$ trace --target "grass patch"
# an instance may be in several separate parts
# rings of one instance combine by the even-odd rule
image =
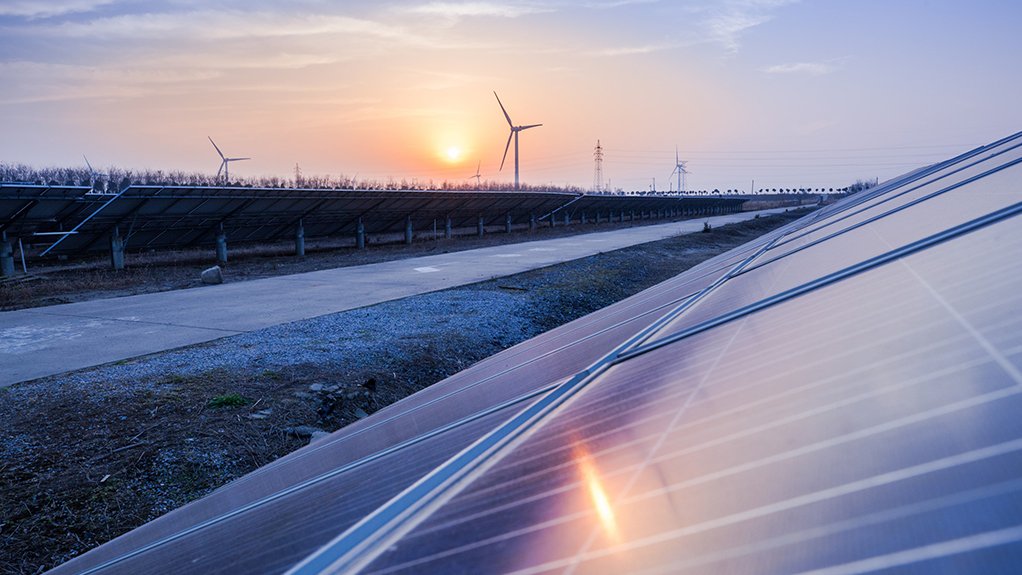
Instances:
[[[236,393],[229,393],[216,396],[210,399],[207,404],[208,406],[213,408],[236,407],[247,405],[250,401],[248,399]]]

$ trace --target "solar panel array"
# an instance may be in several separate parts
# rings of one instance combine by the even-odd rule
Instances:
[[[355,236],[361,222],[364,233],[377,235],[402,233],[409,222],[416,232],[437,229],[442,234],[449,218],[452,228],[476,228],[481,218],[484,226],[523,226],[535,218],[539,225],[556,218],[563,225],[565,216],[577,223],[584,215],[591,221],[626,221],[631,219],[738,212],[744,200],[739,198],[685,198],[661,196],[619,196],[542,192],[488,192],[296,189],[131,185],[116,193],[93,193],[90,187],[0,184],[0,229],[41,248],[37,252],[72,255],[108,249],[111,236],[116,230],[126,241],[126,249],[135,250],[194,247],[214,244],[222,228],[232,242],[268,242],[293,237],[300,222],[306,237]]]
[[[337,573],[341,572],[702,573],[1015,572],[1022,552],[1022,274],[1021,133],[845,199],[617,304],[511,348],[60,567],[57,573]]]

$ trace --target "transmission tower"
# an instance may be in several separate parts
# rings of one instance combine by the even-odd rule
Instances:
[[[594,179],[593,187],[595,192],[602,192],[604,188],[603,183],[603,150],[600,142],[598,139],[594,152]]]

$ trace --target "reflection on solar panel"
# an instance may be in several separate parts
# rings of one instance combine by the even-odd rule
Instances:
[[[1022,261],[1020,134],[855,195],[613,306],[507,350],[475,366],[58,568],[59,573],[361,572],[670,573],[851,573],[900,569],[913,572],[1014,572],[1022,554]]]

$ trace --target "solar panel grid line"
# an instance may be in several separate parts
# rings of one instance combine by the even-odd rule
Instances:
[[[933,198],[969,185],[979,180],[1022,162],[1022,156],[991,169],[925,195],[898,206],[888,211],[829,234],[810,243],[799,246],[786,253],[792,253],[811,246],[846,232],[868,224],[880,218],[909,208]],[[934,180],[886,197],[878,203],[867,206],[860,210],[829,221],[820,228],[836,224],[849,218],[910,193],[936,181]],[[777,247],[796,241],[802,237],[814,233],[821,228],[809,230],[797,236],[780,243]],[[949,174],[945,174],[941,179],[963,171],[980,163],[965,166]],[[1011,149],[1022,148],[1021,143]],[[1000,153],[1005,153],[1012,150],[1006,150]]]
[[[622,362],[656,348],[682,339],[734,320],[754,312],[863,272],[897,259],[920,251],[993,224],[1013,217],[1022,212],[1022,201],[982,217],[960,224],[954,227],[903,246],[793,288],[706,321],[660,340],[654,341],[618,356],[616,362]]]
[[[961,327],[980,344],[1015,381],[1018,385],[1022,386],[1022,372],[1001,353],[999,349],[995,346],[943,296],[935,289],[931,283],[924,278],[908,263],[903,260],[899,262],[919,283],[923,285],[927,292],[944,307],[947,313],[954,317]]]
[[[234,508],[229,512],[220,514],[177,532],[118,556],[80,572],[80,575],[90,575],[116,565],[121,562],[177,540],[215,526],[223,522],[266,505],[355,469],[413,446],[497,413],[534,398],[552,389],[556,383],[511,400],[498,404],[399,444],[356,460],[327,472],[300,482],[262,498]],[[235,488],[244,482],[253,480],[256,476],[249,474],[227,486]],[[313,444],[308,447],[310,454],[325,447]]]
[[[636,575],[659,575],[677,573],[684,569],[716,563],[725,560],[786,546],[796,545],[808,540],[839,534],[855,529],[873,528],[892,521],[920,515],[924,513],[944,510],[950,507],[964,505],[999,496],[1022,493],[1022,481],[1017,480],[1003,482],[921,502],[898,506],[869,514],[852,520],[843,520],[774,537],[750,544],[740,545],[729,550],[708,554],[696,559],[674,561],[658,567],[632,572]]]
[[[798,575],[840,575],[861,573],[914,564],[929,559],[946,557],[963,553],[1022,541],[1022,526],[1018,526],[979,534],[948,541],[923,546],[908,550],[840,565],[802,572]]]
[[[761,254],[773,244],[776,237],[712,284],[692,297],[580,373],[549,393],[527,409],[465,450],[397,497],[290,570],[295,575],[317,573],[327,569],[358,569],[367,565],[383,550],[384,541],[392,541],[416,526],[410,519],[417,515],[421,518],[431,508],[435,508],[443,503],[443,497],[451,497],[453,486],[465,483],[470,472],[481,473],[487,468],[487,459],[522,440],[524,433],[565,404],[610,365],[614,357],[639,344],[663,325],[682,313],[692,304]]]
[[[664,531],[642,539],[637,539],[609,548],[588,551],[582,559],[600,558],[637,550],[649,545],[668,542],[684,536],[732,525],[813,503],[824,501],[909,479],[913,479],[931,473],[1008,454],[1016,454],[1022,451],[1022,439],[1016,439],[915,465],[901,468],[885,473],[805,494],[769,504],[668,531]],[[566,568],[573,562],[573,557],[514,571],[513,573],[522,575]]]

